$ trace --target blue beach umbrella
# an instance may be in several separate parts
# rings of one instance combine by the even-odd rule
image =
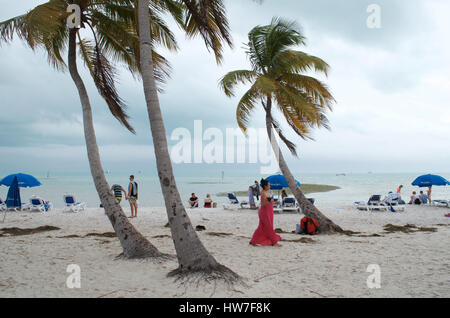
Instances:
[[[285,178],[282,174],[277,174],[279,175],[272,175],[265,179],[269,182],[270,182],[270,188],[273,190],[280,190],[284,188],[288,188],[289,186]],[[299,181],[295,180],[298,186],[300,187],[301,185]]]
[[[18,178],[14,177],[7,194],[6,205],[9,208],[21,207],[20,190],[19,192]]]
[[[17,174],[13,174],[9,175],[1,180],[0,181],[0,185],[11,186],[15,177],[17,178],[19,188],[20,187],[34,187],[39,186],[41,185],[40,181],[31,175],[27,174],[19,173]]]
[[[446,180],[446,179],[442,177],[437,175],[428,174],[426,175],[422,175],[415,179],[412,183],[413,186],[423,187],[436,186],[443,186],[450,185],[450,182]]]

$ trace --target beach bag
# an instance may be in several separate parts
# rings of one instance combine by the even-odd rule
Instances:
[[[302,230],[305,234],[314,235],[316,235],[319,227],[319,223],[314,218],[310,217],[305,217],[301,219],[300,226]]]

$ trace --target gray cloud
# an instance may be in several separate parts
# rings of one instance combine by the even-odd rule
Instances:
[[[450,113],[448,109],[448,76],[450,65],[446,58],[450,52],[449,45],[442,41],[449,27],[444,12],[450,8],[448,3],[441,1],[428,2],[416,0],[318,0],[314,1],[266,0],[261,6],[251,1],[226,0],[235,46],[234,50],[226,49],[224,64],[217,66],[212,55],[208,53],[200,39],[186,40],[184,35],[174,27],[182,50],[176,54],[164,52],[172,64],[174,71],[160,98],[168,136],[177,126],[193,130],[193,120],[202,119],[204,128],[215,127],[223,130],[227,127],[236,127],[235,108],[239,97],[246,89],[241,87],[236,98],[226,98],[218,88],[218,79],[228,71],[248,68],[249,64],[241,47],[250,29],[258,24],[267,24],[274,15],[297,20],[303,27],[309,43],[304,51],[324,58],[333,68],[327,80],[338,102],[330,118],[333,131],[316,131],[316,142],[306,143],[290,135],[299,145],[302,154],[298,160],[288,157],[294,168],[309,171],[358,168],[363,171],[375,166],[381,169],[418,169],[425,164],[444,170],[450,156],[450,151],[441,146],[447,141]],[[13,44],[0,46],[0,172],[5,173],[14,168],[45,169],[50,166],[62,169],[87,170],[79,98],[69,74],[58,73],[50,68],[43,52],[33,52],[17,40]],[[137,134],[131,135],[112,117],[81,63],[79,67],[87,85],[93,109],[97,136],[105,166],[110,167],[153,165],[152,142],[141,82],[135,80],[124,71],[120,75],[119,91],[129,106],[128,111]],[[21,13],[36,5],[36,1],[28,0],[12,5],[1,0],[0,21]],[[374,30],[366,27],[367,6],[375,2],[382,7],[382,28]],[[264,127],[264,116],[257,110],[251,123],[255,127]],[[176,166],[176,172],[191,168],[184,166]],[[385,142],[395,137],[399,143]],[[204,167],[214,170],[216,165]]]

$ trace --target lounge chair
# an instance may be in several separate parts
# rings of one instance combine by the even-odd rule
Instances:
[[[224,209],[232,210],[245,209],[250,209],[250,207],[249,203],[244,201],[242,202],[240,202],[234,193],[228,193],[229,204],[225,204],[223,205]]]
[[[442,207],[450,207],[450,201],[442,200],[433,200],[432,203],[433,206]]]
[[[399,200],[399,198],[391,199],[387,201],[385,200],[381,201],[381,195],[372,195],[369,199],[367,203],[361,202],[355,202],[354,204],[358,210],[369,211],[382,211],[399,212],[405,210],[405,204],[400,203],[404,201]]]
[[[31,211],[45,212],[51,209],[52,205],[50,204],[45,203],[45,201],[39,197],[37,196],[33,196],[30,198],[30,202],[28,205],[28,209]]]
[[[358,201],[359,202],[354,202],[354,204],[358,210],[370,211],[377,210],[382,211],[386,211],[388,210],[388,206],[383,204],[381,200],[381,195],[372,195],[369,199],[367,203],[362,202]]]
[[[281,204],[282,203],[280,203],[278,198],[274,198],[274,203],[273,207],[274,213],[282,213],[283,211]]]
[[[65,195],[64,196],[64,200],[65,206],[63,210],[63,212],[78,212],[83,211],[86,207],[86,203],[84,202],[78,202],[76,201],[74,196],[69,194]]]
[[[298,212],[299,210],[298,205],[294,198],[290,197],[286,197],[283,201],[281,206],[282,208],[283,213],[286,212]]]

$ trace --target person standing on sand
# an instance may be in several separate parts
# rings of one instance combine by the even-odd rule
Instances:
[[[429,204],[430,204],[432,203],[431,198],[431,194],[432,186],[429,186],[427,191],[427,195]]]
[[[250,209],[256,209],[256,205],[254,199],[255,190],[254,186],[249,186],[248,190],[248,194],[249,200]]]
[[[400,194],[401,194],[401,191],[403,187],[403,185],[400,185],[397,189],[397,193]]]
[[[137,207],[138,193],[138,185],[134,180],[134,175],[131,175],[129,179],[130,181],[128,188],[128,198],[130,205],[131,210],[131,214],[130,218],[132,218],[137,217],[137,213],[138,205]]]
[[[258,212],[259,220],[259,225],[257,229],[256,229],[250,242],[251,245],[274,246],[280,247],[281,246],[278,242],[282,239],[278,234],[276,234],[273,228],[273,219],[274,215],[273,208],[273,203],[269,193],[270,187],[270,183],[266,180],[262,178],[261,183],[262,192],[261,190],[261,206]]]
[[[260,189],[259,185],[257,181],[254,182],[254,187],[256,191],[255,196],[256,194],[257,201],[259,201],[260,193]]]

